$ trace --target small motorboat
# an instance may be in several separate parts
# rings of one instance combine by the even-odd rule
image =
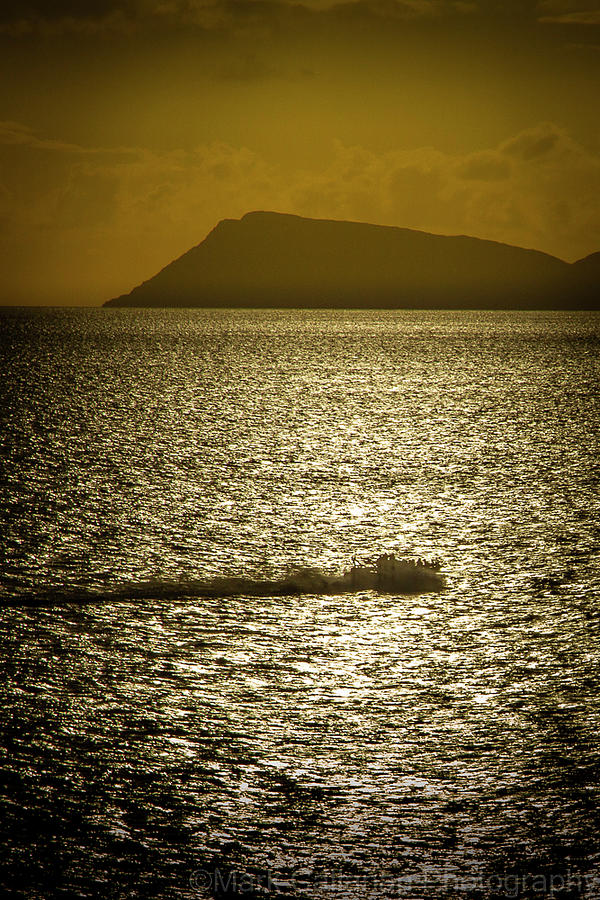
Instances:
[[[392,553],[381,554],[372,562],[360,562],[354,557],[351,569],[344,572],[342,578],[349,590],[374,590],[382,592],[424,592],[442,589],[445,585],[445,577],[440,573],[441,563],[439,559],[409,558],[398,558]]]

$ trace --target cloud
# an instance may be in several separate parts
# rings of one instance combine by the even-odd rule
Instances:
[[[543,0],[538,3],[538,13],[541,22],[573,25],[600,25],[600,10],[597,2],[587,0]]]
[[[36,31],[51,33],[62,31],[86,32],[164,27],[196,26],[204,30],[244,30],[260,26],[271,27],[284,21],[291,25],[309,15],[331,17],[340,22],[346,19],[374,18],[401,22],[476,14],[520,19],[532,15],[536,4],[535,0],[90,0],[84,4],[71,0],[6,0],[0,11],[0,33],[19,34]]]
[[[77,0],[4,0],[0,14],[3,21],[13,21],[21,18],[60,19],[69,17],[76,18],[98,18],[109,14],[119,8],[130,6],[130,4],[121,0],[88,0],[83,4]]]
[[[452,186],[457,208],[463,211],[467,232],[477,225],[480,234],[496,239],[533,247],[571,258],[582,256],[600,246],[600,157],[575,142],[561,129],[548,122],[523,132],[504,142],[494,151],[490,151],[488,162],[507,167],[507,177],[493,181],[465,179],[464,166],[473,161],[473,155],[456,169],[457,179]]]
[[[359,12],[383,18],[405,20],[450,18],[471,15],[481,18],[491,18],[509,21],[535,20],[538,0],[349,0],[329,7],[338,10],[354,11],[355,15]]]
[[[273,207],[306,215],[363,220],[454,233],[459,231],[562,253],[579,256],[600,246],[600,159],[577,145],[558,127],[547,123],[520,133],[489,152],[452,156],[430,148],[379,154],[362,148],[337,146],[334,159],[324,171],[285,173],[264,162],[254,154],[220,145],[203,148],[183,160],[179,178],[169,178],[159,203],[163,210],[167,204],[172,225],[191,234],[194,222],[210,207],[214,220],[257,207]],[[163,170],[165,158],[155,159],[157,176]]]
[[[4,30],[16,33],[31,31],[51,31],[125,29],[142,26],[194,24],[207,29],[217,29],[229,26],[236,21],[244,21],[265,15],[270,16],[280,3],[267,0],[263,3],[252,0],[242,2],[231,0],[86,0],[85,5],[75,0],[6,0],[0,12],[0,21]]]
[[[277,207],[285,193],[285,178],[251,151],[215,142],[189,151],[152,152],[142,148],[87,148],[41,138],[19,123],[0,123],[0,170],[5,178],[0,188],[0,270],[3,276],[2,296],[17,296],[24,303],[23,293],[43,294],[54,302],[96,302],[129,288],[200,240],[223,217],[239,217],[253,207]]]
[[[49,3],[38,1],[29,3],[11,2],[0,9],[0,34],[16,37],[37,33],[47,36],[68,32],[90,34],[109,31],[118,32],[131,29],[132,18],[128,3],[100,0],[84,6],[75,2]]]
[[[542,23],[555,23],[569,25],[600,25],[600,10],[587,10],[575,12],[552,16],[543,16],[539,18]]]
[[[563,26],[600,24],[600,10],[592,2],[573,3],[568,0],[92,0],[83,4],[73,0],[7,0],[0,10],[0,34],[15,36],[30,34],[54,35],[58,34],[167,33],[181,34],[182,26],[202,32],[234,36],[291,34],[303,28],[336,27],[357,27],[370,23],[383,23],[385,27],[407,28],[414,24],[445,21],[459,23],[467,17],[475,21],[494,21],[503,29],[529,22],[552,23]]]
[[[458,177],[468,181],[501,181],[510,177],[512,168],[510,162],[499,154],[491,151],[482,151],[470,155],[457,165],[456,172]]]
[[[14,148],[20,155],[28,151],[36,151],[45,152],[57,157],[66,157],[70,155],[77,157],[106,157],[118,160],[127,160],[138,155],[140,151],[136,148],[118,147],[88,147],[73,143],[39,136],[34,130],[22,123],[8,120],[0,120],[0,148]]]
[[[433,232],[464,233],[535,248],[573,259],[600,248],[600,157],[575,142],[561,129],[549,122],[515,135],[494,149],[461,155],[446,154],[430,148],[377,154],[365,149],[338,147],[336,158],[326,171],[306,174],[289,186],[289,209],[303,214],[348,218],[411,227]]]
[[[339,22],[349,18],[356,20],[362,17],[404,22],[427,19],[462,17],[467,15],[511,21],[534,20],[572,24],[600,24],[600,11],[595,3],[564,0],[88,0],[85,4],[71,0],[5,0],[0,11],[0,32],[15,34],[31,32],[130,30],[134,28],[194,25],[205,30],[232,30],[272,25],[286,20],[291,25],[304,15],[333,17]]]
[[[544,124],[523,132],[502,145],[503,152],[509,156],[516,157],[525,161],[540,160],[553,153],[564,138],[563,134],[550,124]]]
[[[31,128],[21,123],[7,120],[8,121],[0,121],[0,145],[51,151],[66,153],[84,154],[92,152],[78,145],[50,139],[38,137]]]

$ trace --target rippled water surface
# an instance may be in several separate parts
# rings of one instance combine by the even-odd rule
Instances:
[[[0,882],[8,895],[24,897],[290,898],[600,897],[600,522],[599,315],[594,313],[53,310],[4,310],[0,315],[1,462],[0,587]],[[442,557],[448,585],[441,593],[399,596],[378,593],[254,597],[226,589],[204,597],[201,586],[222,578],[281,579],[297,564],[339,572],[353,556],[393,550],[405,555]]]

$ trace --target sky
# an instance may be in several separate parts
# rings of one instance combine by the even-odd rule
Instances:
[[[0,304],[95,305],[129,290],[199,242],[222,219],[257,209],[409,227],[442,234],[466,234],[536,248],[572,261],[600,249],[600,0],[166,0],[4,0],[0,16]]]

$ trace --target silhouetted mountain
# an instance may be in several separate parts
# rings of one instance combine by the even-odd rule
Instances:
[[[579,305],[586,308],[600,309],[600,252],[595,252],[586,257],[575,262],[571,267],[571,278],[573,295],[577,298]]]
[[[600,278],[600,252],[596,252],[575,262],[572,267],[577,276],[583,280],[591,282],[598,282]]]
[[[222,220],[205,240],[130,292],[108,302],[106,306],[251,307],[445,307],[554,308],[558,307],[597,306],[597,292],[589,286],[598,284],[598,253],[571,265],[548,254],[465,236],[439,236],[409,229],[350,222],[311,219],[270,212],[250,212],[238,220]]]

